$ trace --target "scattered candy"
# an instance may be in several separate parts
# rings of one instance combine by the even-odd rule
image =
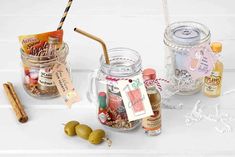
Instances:
[[[38,73],[34,72],[29,74],[31,76],[29,77],[35,80],[38,79]]]

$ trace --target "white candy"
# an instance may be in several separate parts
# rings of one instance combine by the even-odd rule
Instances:
[[[34,72],[32,73],[30,73],[30,78],[35,79],[39,78],[38,77],[38,73]]]
[[[30,69],[29,72],[32,73],[38,73],[38,70],[36,69]]]

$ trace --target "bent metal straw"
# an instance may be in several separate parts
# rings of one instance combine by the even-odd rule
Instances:
[[[110,64],[110,62],[108,54],[106,45],[103,40],[95,36],[84,31],[77,28],[74,28],[74,31],[79,33],[98,42],[102,45],[104,55],[106,63],[106,64]]]
[[[69,0],[63,15],[60,22],[58,27],[57,30],[63,29],[62,28],[63,24],[67,16],[69,10],[73,1],[74,0]]]
[[[15,111],[16,116],[19,122],[24,123],[28,121],[28,117],[25,111],[24,110],[23,106],[22,106],[20,101],[15,91],[12,83],[8,82],[3,84],[4,89],[10,102],[14,111]]]

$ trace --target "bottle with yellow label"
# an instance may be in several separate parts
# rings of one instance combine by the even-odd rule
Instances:
[[[209,97],[217,97],[221,95],[222,78],[223,70],[223,63],[218,59],[214,66],[214,68],[210,76],[206,76],[204,80],[204,94]],[[219,42],[214,42],[211,44],[211,48],[213,52],[217,55],[222,51],[222,44]]]

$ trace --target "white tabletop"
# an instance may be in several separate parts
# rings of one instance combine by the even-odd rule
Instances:
[[[215,103],[221,104],[221,111],[235,117],[235,93],[214,99],[205,97],[201,93],[191,96],[177,96],[172,100],[183,103],[183,108],[179,110],[162,109],[162,134],[155,137],[147,137],[140,128],[128,133],[123,133],[106,130],[114,145],[109,149],[105,143],[95,146],[77,137],[69,138],[64,133],[62,124],[70,120],[76,120],[89,125],[93,128],[103,128],[97,120],[95,106],[87,100],[86,95],[88,84],[87,78],[90,71],[98,67],[98,58],[101,53],[101,47],[94,42],[73,32],[73,27],[79,27],[85,30],[103,38],[107,43],[109,48],[116,47],[128,47],[137,50],[142,56],[144,67],[154,67],[159,71],[163,71],[164,49],[162,40],[164,28],[164,22],[162,14],[161,1],[149,0],[85,0],[75,1],[64,26],[65,34],[65,39],[68,43],[70,48],[70,61],[73,72],[73,81],[82,99],[80,103],[69,109],[65,106],[61,98],[50,100],[37,100],[27,95],[23,89],[21,81],[21,71],[18,40],[17,35],[43,32],[55,29],[61,16],[67,1],[48,0],[38,1],[23,0],[13,1],[2,0],[0,6],[0,44],[1,50],[0,65],[0,84],[9,81],[14,84],[29,116],[29,121],[24,124],[18,123],[3,90],[0,90],[0,156],[61,156],[105,156],[148,156],[152,155],[167,156],[235,156],[235,132],[222,134],[216,131],[215,127],[217,123],[205,120],[188,127],[185,123],[185,115],[192,110],[197,100],[201,100],[202,104],[205,104],[205,113],[215,113]],[[225,70],[223,84],[223,91],[234,89],[235,68],[233,44],[235,18],[234,1],[215,0],[214,4],[209,0],[180,0],[176,1],[168,0],[172,21],[183,20],[194,20],[206,24],[211,30],[213,39],[223,40],[224,46],[224,58]],[[234,119],[230,126],[235,127]]]
[[[132,132],[124,133],[114,132],[106,129],[108,136],[113,140],[113,146],[109,149],[105,143],[97,146],[91,145],[86,141],[76,137],[72,138],[66,136],[63,131],[63,124],[70,120],[76,120],[89,125],[93,128],[103,128],[97,120],[96,113],[96,107],[87,101],[85,93],[88,81],[84,81],[87,77],[87,73],[81,72],[73,72],[73,79],[77,88],[81,95],[82,101],[78,104],[69,109],[64,105],[62,99],[46,100],[39,100],[32,98],[26,94],[21,86],[21,81],[13,81],[21,99],[26,107],[26,111],[29,115],[29,122],[22,124],[18,123],[12,110],[2,90],[0,94],[1,98],[0,115],[0,128],[1,132],[0,136],[1,142],[0,154],[17,155],[17,154],[42,155],[40,154],[49,155],[68,154],[77,155],[81,154],[84,156],[94,155],[103,156],[106,154],[113,155],[130,155],[141,156],[153,154],[158,155],[163,155],[173,156],[177,155],[182,156],[206,155],[210,156],[219,155],[235,155],[235,132],[227,133],[222,134],[216,131],[215,127],[217,123],[204,120],[189,127],[185,123],[185,115],[191,111],[197,100],[201,100],[202,104],[205,104],[205,113],[215,113],[215,103],[221,103],[221,111],[229,114],[234,117],[235,113],[235,105],[231,102],[235,101],[234,94],[226,95],[216,99],[210,99],[199,93],[193,96],[177,96],[178,102],[185,104],[181,110],[166,109],[162,109],[162,134],[155,137],[148,137],[144,135],[143,130],[139,128]],[[235,88],[235,85],[229,84],[235,78],[235,73],[231,72],[226,72],[225,74],[223,90],[229,90]],[[1,83],[12,78],[16,74],[11,72],[7,73],[3,72],[7,75],[0,78]],[[234,120],[230,125],[234,128]],[[84,84],[79,83],[83,80]]]

